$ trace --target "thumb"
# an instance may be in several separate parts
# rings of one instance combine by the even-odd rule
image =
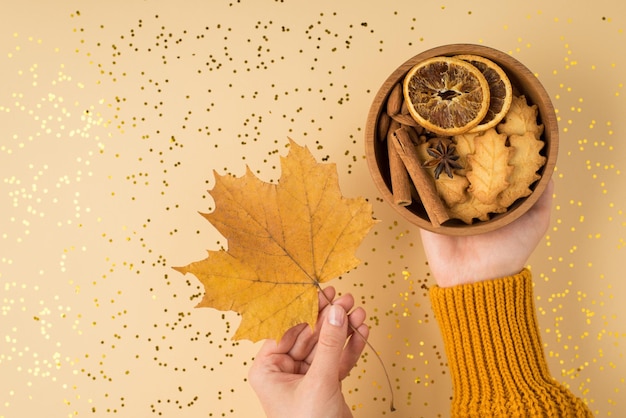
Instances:
[[[330,305],[321,328],[315,355],[308,373],[312,378],[328,383],[339,381],[339,374],[340,362],[347,335],[347,314],[343,307],[336,305]]]

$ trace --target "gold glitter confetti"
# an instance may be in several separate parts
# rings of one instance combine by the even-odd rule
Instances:
[[[348,194],[368,197],[380,222],[362,245],[363,265],[336,281],[339,292],[351,292],[368,313],[372,343],[389,366],[399,416],[448,416],[451,388],[443,345],[426,293],[433,284],[416,230],[383,202],[370,179],[362,148],[364,121],[373,95],[392,69],[426,48],[459,41],[454,31],[441,31],[441,26],[462,28],[465,41],[492,46],[513,55],[536,73],[552,98],[559,119],[560,155],[555,174],[555,208],[549,233],[530,261],[535,280],[536,302],[545,349],[552,374],[589,403],[597,416],[618,416],[624,410],[626,321],[622,299],[626,291],[620,264],[626,245],[626,200],[622,156],[626,154],[624,111],[624,5],[617,3],[560,8],[558,4],[519,3],[504,10],[495,0],[469,6],[460,0],[421,4],[417,10],[414,2],[347,2],[221,1],[188,9],[163,1],[130,0],[123,4],[67,2],[14,3],[0,18],[0,74],[0,122],[3,126],[0,144],[0,316],[3,325],[0,340],[0,418],[54,414],[61,416],[117,416],[240,417],[262,415],[245,377],[258,345],[230,341],[240,319],[236,314],[189,310],[189,301],[200,300],[203,291],[196,282],[179,278],[169,267],[206,254],[196,249],[225,246],[225,239],[207,228],[196,210],[214,205],[208,193],[192,191],[211,189],[213,173],[241,175],[244,161],[264,181],[278,180],[277,154],[284,153],[288,135],[304,142],[320,160],[336,163],[342,188]],[[360,417],[390,416],[383,374],[367,351],[343,387],[351,409]]]

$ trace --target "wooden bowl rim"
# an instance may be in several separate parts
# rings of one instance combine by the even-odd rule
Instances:
[[[494,48],[482,45],[459,43],[439,46],[424,51],[409,59],[392,72],[380,87],[372,102],[367,118],[365,130],[365,154],[371,176],[383,199],[407,220],[421,228],[434,232],[449,235],[474,235],[491,231],[502,227],[514,221],[534,205],[547,186],[554,171],[558,154],[558,124],[554,108],[547,92],[536,76],[524,65],[512,56]],[[546,162],[540,173],[541,177],[532,187],[533,192],[528,196],[518,201],[505,213],[496,215],[488,221],[478,221],[472,224],[444,224],[436,228],[429,220],[421,217],[407,207],[397,205],[393,203],[393,195],[384,178],[377,160],[377,147],[383,148],[384,142],[376,139],[379,114],[383,111],[387,96],[395,84],[401,81],[412,67],[423,60],[437,56],[448,56],[460,54],[473,54],[482,56],[493,61],[503,68],[515,86],[527,86],[520,92],[525,95],[529,103],[537,105],[539,118],[544,127],[542,138],[545,142],[544,150]]]

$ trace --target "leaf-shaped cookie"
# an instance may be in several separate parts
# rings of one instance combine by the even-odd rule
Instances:
[[[491,213],[501,213],[505,212],[507,208],[502,206],[497,203],[486,204],[477,199],[475,196],[471,195],[470,198],[460,203],[453,206],[449,209],[450,216],[460,220],[467,224],[472,224],[475,218],[481,221],[489,221]]]
[[[537,123],[538,110],[536,105],[528,106],[525,95],[514,96],[509,110],[501,123],[497,127],[497,131],[508,136],[515,135],[524,135],[529,132],[539,139],[543,132],[544,126]]]
[[[510,148],[506,146],[507,135],[502,134],[498,134],[493,127],[475,138],[475,152],[467,156],[470,169],[467,173],[467,177],[470,183],[469,190],[477,199],[486,204],[490,204],[494,203],[499,193],[506,189],[509,184],[507,180],[513,168],[508,164],[510,156]]]
[[[362,198],[345,198],[341,195],[335,164],[318,164],[308,150],[292,141],[288,157],[281,157],[281,175],[278,184],[263,183],[248,170],[242,177],[216,175],[216,184],[210,192],[215,201],[216,208],[213,212],[203,215],[228,241],[228,251],[209,251],[208,258],[176,269],[181,272],[194,274],[204,285],[205,294],[198,306],[240,312],[242,320],[233,338],[256,341],[267,338],[279,339],[288,328],[300,323],[315,324],[318,312],[318,286],[355,267],[360,262],[355,256],[356,249],[374,224],[371,205]]]
[[[437,191],[444,201],[449,207],[456,204],[463,202],[469,198],[467,191],[469,184],[467,177],[460,175],[456,175],[451,179],[446,176],[442,176],[435,182]],[[432,174],[432,170],[428,171]]]
[[[512,151],[510,164],[514,167],[509,179],[510,186],[503,191],[499,197],[499,201],[501,205],[508,207],[519,198],[529,196],[532,192],[529,186],[540,178],[540,175],[536,172],[545,164],[546,158],[539,153],[544,146],[544,142],[535,138],[534,134],[528,132],[524,135],[513,135],[509,137],[510,147]]]
[[[454,140],[456,144],[456,150],[459,157],[458,161],[463,168],[457,171],[462,175],[466,175],[468,168],[467,155],[471,154],[475,152],[475,145],[474,138],[481,133],[477,132],[475,133],[467,133],[454,136]]]

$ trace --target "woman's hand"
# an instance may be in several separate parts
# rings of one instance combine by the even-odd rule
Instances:
[[[261,403],[267,416],[273,418],[285,417],[290,418],[301,417],[316,418],[353,417],[341,391],[341,381],[346,377],[359,359],[370,331],[364,323],[366,313],[361,307],[348,314],[354,305],[354,298],[349,294],[344,295],[329,303],[335,296],[335,288],[329,287],[323,290],[326,296],[320,294],[318,320],[314,331],[305,323],[289,329],[278,344],[274,339],[265,342],[256,357],[249,373],[249,380]],[[354,335],[354,328],[362,335]]]
[[[482,234],[470,236],[449,236],[421,230],[422,243],[432,272],[438,285],[442,287],[447,287],[513,275],[518,273],[523,269],[531,254],[544,235],[549,225],[553,191],[553,181],[550,181],[542,196],[529,211],[513,222],[497,230]]]

